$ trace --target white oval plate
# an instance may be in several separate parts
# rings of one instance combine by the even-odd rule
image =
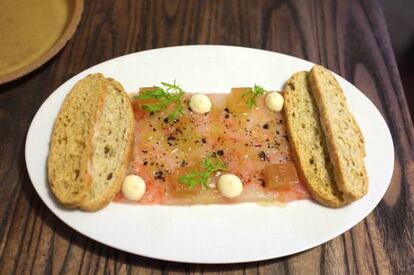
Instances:
[[[65,96],[76,82],[90,73],[100,72],[121,82],[127,91],[134,92],[141,86],[151,86],[162,81],[171,82],[175,80],[187,91],[208,92],[228,92],[231,87],[251,86],[257,83],[268,89],[280,90],[285,82],[293,73],[311,68],[313,64],[297,58],[272,52],[254,49],[228,46],[182,46],[145,51],[127,55],[107,61],[83,71],[60,86],[43,104],[33,119],[26,139],[26,162],[29,175],[38,194],[51,211],[73,229],[101,243],[129,252],[149,257],[173,261],[199,263],[227,263],[255,261],[284,256],[317,246],[345,232],[369,214],[381,200],[390,182],[393,171],[394,151],[390,132],[383,118],[372,102],[355,87],[341,77],[336,76],[347,97],[350,108],[362,130],[366,141],[366,164],[369,176],[370,185],[368,194],[357,202],[339,209],[326,208],[309,200],[292,202],[283,207],[277,206],[262,206],[251,203],[232,205],[183,206],[135,206],[113,203],[97,213],[88,213],[60,208],[55,202],[47,186],[46,162],[53,123]]]

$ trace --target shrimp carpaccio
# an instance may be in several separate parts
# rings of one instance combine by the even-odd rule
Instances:
[[[233,88],[231,94],[207,94],[212,104],[212,110],[205,114],[197,114],[192,111],[188,104],[191,94],[186,94],[184,98],[184,107],[183,114],[177,119],[171,122],[166,119],[171,110],[167,108],[157,113],[150,113],[142,110],[139,106],[146,102],[131,98],[135,116],[135,140],[129,173],[138,175],[143,178],[146,184],[146,191],[138,204],[169,204],[178,205],[224,203],[255,202],[287,202],[310,197],[307,191],[298,178],[289,147],[288,138],[282,113],[273,112],[267,109],[264,102],[264,96],[258,96],[254,107],[248,108],[242,96],[246,88]],[[200,161],[211,156],[218,158],[225,164],[226,170],[222,172],[217,172],[210,175],[207,188],[201,184],[191,188],[180,182],[179,177],[201,169]],[[221,196],[216,186],[216,182],[222,173],[231,173],[237,175],[243,183],[243,190],[240,196],[231,199]],[[121,193],[116,201],[123,201]]]

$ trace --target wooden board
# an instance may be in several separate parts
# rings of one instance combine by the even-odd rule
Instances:
[[[121,0],[117,1],[85,1],[84,19],[70,44],[56,58],[28,77],[0,86],[0,274],[218,274],[412,274],[414,261],[414,131],[382,12],[380,1],[302,0],[271,0],[209,1]],[[38,197],[27,175],[24,159],[25,140],[28,127],[35,113],[46,98],[61,84],[79,72],[98,63],[124,54],[148,49],[183,44],[226,44],[260,48],[288,54],[319,63],[336,72],[354,84],[372,100],[385,118],[392,133],[395,148],[395,168],[391,184],[384,198],[369,216],[347,232],[327,243],[302,253],[283,258],[245,264],[219,265],[179,264],[137,256],[102,245],[77,233],[56,218]]]

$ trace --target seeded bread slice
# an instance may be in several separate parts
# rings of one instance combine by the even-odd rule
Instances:
[[[119,83],[111,79],[106,79],[100,74],[93,74],[78,82],[72,89],[66,98],[57,117],[53,130],[48,162],[48,174],[50,187],[58,201],[67,207],[75,207],[90,211],[95,211],[107,205],[120,190],[121,184],[125,176],[132,148],[133,136],[133,113],[129,98]]]
[[[341,192],[338,189],[335,182],[334,171],[329,156],[322,128],[319,117],[319,113],[313,98],[310,93],[310,86],[307,72],[300,72],[293,75],[287,82],[284,88],[284,114],[286,118],[289,141],[291,145],[295,163],[300,177],[306,184],[314,199],[324,205],[331,207],[339,207],[346,204]]]
[[[48,179],[51,190],[59,202],[68,207],[75,207],[86,197],[92,182],[91,176],[88,172],[88,164],[93,149],[90,141],[94,134],[94,126],[97,120],[97,113],[102,108],[106,93],[104,87],[104,77],[98,73],[87,77],[79,81],[71,90],[65,99],[54,125],[48,159]]]
[[[312,91],[315,101],[320,113],[321,124],[325,134],[328,149],[335,172],[335,176],[338,187],[343,193],[347,200],[355,200],[360,198],[366,194],[368,190],[368,178],[364,160],[365,153],[364,140],[361,131],[354,118],[348,109],[346,99],[341,88],[332,74],[325,68],[317,65],[312,68],[309,75]]]
[[[80,208],[89,211],[93,211],[98,210],[107,205],[121,189],[121,185],[126,175],[128,165],[132,150],[134,122],[133,113],[130,100],[120,83],[112,79],[107,79],[105,86],[107,93],[99,119],[95,125],[94,131],[95,133],[92,140],[93,153],[90,165],[90,173],[92,177],[92,183],[91,188],[84,200],[79,204]]]

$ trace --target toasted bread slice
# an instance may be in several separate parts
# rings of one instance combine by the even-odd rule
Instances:
[[[326,137],[326,142],[335,172],[335,176],[338,188],[342,191],[346,199],[352,201],[360,198],[366,194],[368,190],[368,177],[364,161],[365,151],[363,136],[360,129],[348,108],[345,96],[341,88],[334,77],[328,70],[321,66],[317,65],[312,68],[309,75],[312,93],[319,110],[321,123]]]
[[[92,182],[91,176],[88,172],[88,164],[93,149],[90,141],[94,134],[94,126],[98,117],[97,114],[102,107],[105,98],[106,92],[104,88],[104,77],[98,73],[87,77],[79,81],[72,89],[65,99],[54,125],[48,159],[48,179],[51,190],[59,202],[68,207],[76,207],[86,196]]]
[[[297,169],[300,177],[306,184],[314,199],[323,204],[330,207],[339,207],[346,204],[341,192],[338,189],[335,182],[334,171],[330,161],[324,135],[319,117],[319,113],[313,98],[310,93],[310,87],[307,72],[300,72],[293,75],[287,82],[284,89],[284,113],[286,118],[289,140]]]
[[[128,163],[132,148],[133,136],[133,113],[129,98],[119,83],[111,79],[106,79],[100,74],[94,74],[87,77],[76,84],[66,98],[54,126],[48,162],[49,183],[52,191],[56,197],[64,206],[81,208],[90,211],[95,211],[107,205],[120,190],[121,184],[126,174]]]
[[[93,154],[91,161],[90,173],[92,178],[92,183],[91,188],[86,197],[79,204],[80,208],[90,211],[99,210],[110,202],[121,189],[121,185],[126,175],[129,161],[132,150],[134,122],[133,113],[130,100],[120,83],[109,78],[105,84],[105,88],[107,92],[99,120],[95,123],[95,133],[92,140]]]

